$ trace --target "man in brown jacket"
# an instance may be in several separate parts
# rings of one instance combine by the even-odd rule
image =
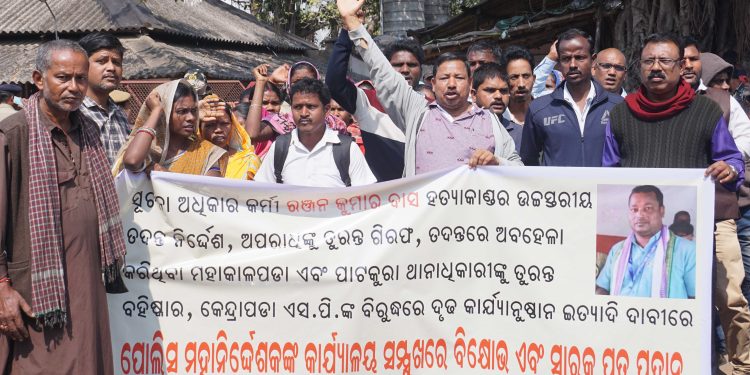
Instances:
[[[85,51],[76,43],[64,39],[44,43],[38,50],[33,81],[40,91],[29,99],[25,109],[0,122],[0,292],[0,367],[4,374],[112,374],[113,366],[105,286],[111,290],[120,282],[119,270],[124,260],[125,249],[116,194],[107,159],[95,125],[77,112],[87,90],[88,60]]]

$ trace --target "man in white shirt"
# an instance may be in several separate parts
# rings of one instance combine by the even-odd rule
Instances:
[[[334,187],[357,186],[371,184],[377,182],[357,145],[345,136],[340,136],[334,131],[326,127],[324,119],[330,107],[330,93],[324,84],[318,80],[306,78],[294,84],[290,92],[292,114],[297,127],[289,134],[278,137],[270,149],[256,176],[254,181],[283,183],[291,185],[321,187]],[[283,163],[275,159],[284,158]]]

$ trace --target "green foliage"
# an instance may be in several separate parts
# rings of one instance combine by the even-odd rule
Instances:
[[[468,8],[472,7],[480,3],[482,0],[450,0],[450,16],[452,17],[460,14],[464,12]]]

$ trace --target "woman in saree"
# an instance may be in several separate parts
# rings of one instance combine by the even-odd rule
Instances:
[[[175,80],[156,87],[149,95],[139,112],[134,127],[113,168],[113,172],[117,173],[123,168],[136,172],[155,170],[187,174],[221,177],[220,160],[227,153],[224,149],[198,137],[196,133],[199,124],[198,103],[197,97],[191,86],[185,80]]]
[[[209,95],[200,102],[206,104],[200,106],[201,120],[199,129],[201,137],[226,151],[226,156],[219,161],[221,174],[227,178],[253,180],[255,174],[260,166],[261,162],[255,152],[250,138],[244,128],[232,113],[230,107],[216,95]]]

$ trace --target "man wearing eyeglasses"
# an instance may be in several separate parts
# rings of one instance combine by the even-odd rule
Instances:
[[[624,103],[614,107],[610,114],[610,122],[607,128],[602,165],[638,168],[701,168],[717,182],[715,212],[715,259],[714,300],[719,311],[719,317],[727,339],[727,351],[734,368],[734,374],[750,374],[750,313],[747,302],[739,289],[744,275],[734,220],[739,214],[735,192],[744,180],[743,157],[729,131],[721,109],[715,102],[701,95],[696,95],[695,90],[682,78],[683,58],[682,40],[670,34],[655,34],[646,38],[640,57],[640,73],[642,85],[635,93],[628,95]]]
[[[523,130],[520,153],[525,165],[601,167],[601,155],[603,148],[605,129],[611,109],[623,100],[620,96],[607,91],[598,83],[592,80],[592,67],[593,41],[586,32],[576,29],[569,29],[558,36],[557,49],[562,73],[565,79],[551,94],[536,98],[529,107]]]
[[[594,57],[594,65],[592,69],[592,74],[594,78],[605,90],[623,97],[627,96],[627,92],[623,88],[624,79],[627,73],[626,59],[623,53],[619,50],[615,48],[608,48],[597,53]]]

